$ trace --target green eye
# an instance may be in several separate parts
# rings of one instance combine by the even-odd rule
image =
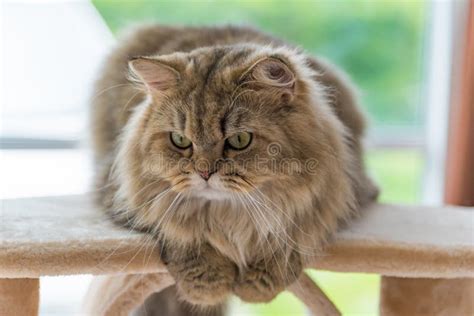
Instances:
[[[233,149],[238,150],[242,150],[248,147],[250,144],[252,140],[252,134],[248,132],[240,132],[235,134],[228,138],[227,139],[227,144]]]
[[[170,138],[173,144],[177,147],[181,149],[185,149],[190,147],[192,144],[192,143],[189,139],[184,136],[180,134],[175,132],[171,132],[170,134]]]

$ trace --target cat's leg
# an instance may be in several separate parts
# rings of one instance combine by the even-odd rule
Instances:
[[[258,260],[248,266],[239,276],[233,290],[235,294],[243,300],[249,302],[268,302],[281,292],[288,286],[297,280],[302,272],[302,265],[300,255],[293,251],[289,256],[279,255],[275,254],[272,258]]]
[[[223,302],[231,294],[231,290],[237,275],[237,268],[232,261],[207,244],[204,244],[199,247],[194,249],[180,250],[181,254],[175,251],[167,251],[167,257],[165,261],[168,270],[175,279],[177,291],[181,297],[192,304],[201,305],[215,305]]]

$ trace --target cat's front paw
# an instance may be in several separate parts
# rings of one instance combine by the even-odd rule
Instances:
[[[267,262],[263,260],[254,263],[241,273],[233,290],[235,294],[243,300],[248,302],[263,303],[271,301],[281,292],[285,290],[287,286],[293,283],[298,278],[302,271],[301,258],[296,252],[292,252],[287,260],[282,257],[275,257]]]
[[[215,305],[223,302],[231,293],[237,274],[237,269],[235,264],[208,245],[204,245],[199,248],[199,252],[191,252],[191,255],[175,260],[170,260],[167,266],[168,270],[175,279],[178,292],[183,299],[195,305]]]
[[[285,289],[284,285],[261,264],[257,264],[252,266],[242,274],[234,287],[234,293],[245,302],[261,303],[270,302],[278,294]]]
[[[176,283],[177,288],[183,299],[195,305],[215,305],[223,302],[230,294],[235,278],[235,271],[233,268],[225,267],[218,268],[202,265],[192,270],[188,270],[185,274],[183,278],[178,279]]]

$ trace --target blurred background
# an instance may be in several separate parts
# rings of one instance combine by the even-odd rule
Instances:
[[[88,102],[93,81],[102,61],[122,31],[128,27],[145,22],[168,24],[214,25],[230,23],[252,25],[302,47],[310,53],[324,56],[345,70],[360,89],[362,101],[371,122],[367,140],[366,161],[371,172],[382,188],[381,202],[390,203],[411,203],[440,204],[442,199],[449,107],[453,83],[452,78],[458,69],[458,47],[462,38],[467,1],[353,1],[263,0],[133,1],[2,1],[2,57],[0,136],[0,198],[30,196],[73,194],[89,192],[92,173],[87,135]],[[312,271],[312,275],[346,315],[377,315],[379,277],[374,275],[346,274]],[[78,312],[80,302],[90,279],[89,275],[42,279],[41,315],[70,315]],[[305,315],[304,307],[291,294],[283,293],[269,305],[250,305],[234,301],[231,308],[233,315]]]

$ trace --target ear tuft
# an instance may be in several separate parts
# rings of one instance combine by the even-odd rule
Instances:
[[[260,83],[271,86],[279,88],[283,88],[292,89],[295,83],[295,76],[293,73],[285,63],[278,59],[269,57],[262,60],[256,63],[253,67],[252,71],[252,75],[253,79]]]
[[[155,59],[138,57],[129,61],[129,67],[131,72],[136,76],[138,80],[144,83],[150,90],[163,91],[167,90],[173,87],[177,84],[179,78],[179,74],[177,70]]]

